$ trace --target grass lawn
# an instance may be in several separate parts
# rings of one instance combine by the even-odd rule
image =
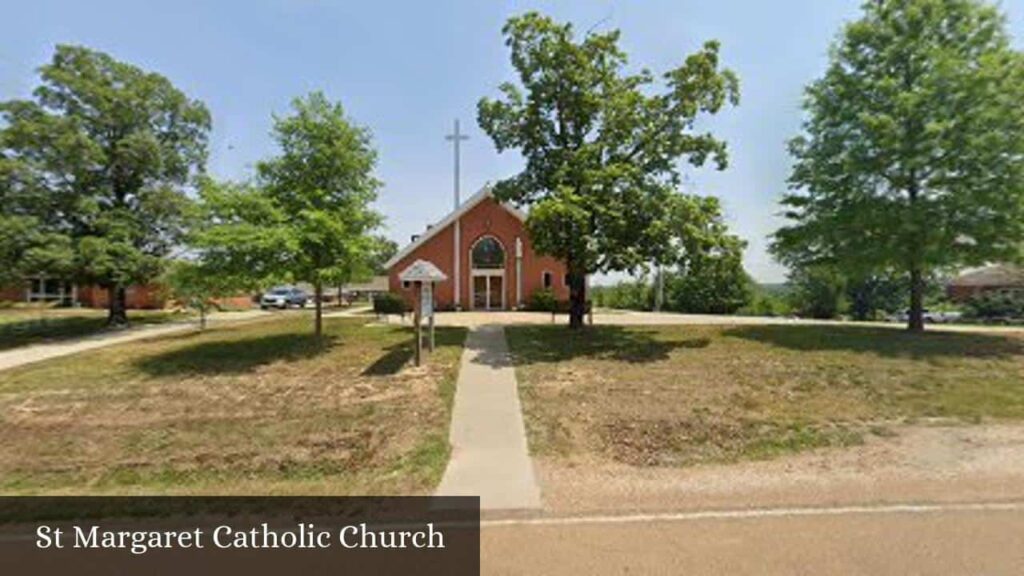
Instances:
[[[0,373],[0,492],[8,494],[53,493],[78,494],[410,494],[430,492],[440,478],[448,457],[447,429],[464,329],[438,329],[438,349],[423,368],[403,368],[412,355],[412,337],[409,328],[367,325],[364,318],[325,318],[325,340],[315,341],[309,316],[290,316],[120,345]]]
[[[595,458],[642,466],[672,466],[764,458],[811,448],[860,444],[866,434],[891,434],[893,424],[920,422],[972,423],[990,419],[1024,421],[1024,336],[933,332],[915,336],[895,329],[848,326],[733,326],[597,327],[573,334],[563,326],[519,326],[506,329],[515,358],[532,451],[536,454],[570,459]]]
[[[107,310],[83,308],[8,308],[0,310],[0,351],[26,345],[86,336],[102,332],[106,327]],[[130,310],[128,313],[131,324],[156,324],[188,318],[190,314],[178,311],[152,310]]]

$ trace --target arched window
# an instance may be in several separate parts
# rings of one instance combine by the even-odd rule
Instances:
[[[504,268],[505,258],[505,252],[501,244],[494,237],[484,237],[476,242],[472,249],[471,257],[472,267],[475,269],[500,269]]]

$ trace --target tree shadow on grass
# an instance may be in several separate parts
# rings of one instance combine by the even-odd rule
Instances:
[[[772,325],[768,326],[738,326],[724,330],[723,335],[759,342],[796,351],[844,351],[874,354],[886,357],[905,358],[1007,358],[1024,356],[1024,338],[989,334],[939,331],[933,330],[915,334],[900,329],[866,326]]]
[[[411,328],[406,328],[401,330],[406,337],[403,341],[391,345],[384,348],[385,353],[378,358],[362,372],[362,376],[386,376],[396,374],[413,359],[415,352],[415,330]],[[460,346],[464,343],[466,332],[465,328],[441,327],[435,327],[435,348]],[[426,336],[425,336],[423,353],[425,357],[430,354],[426,346]]]
[[[705,337],[692,337],[668,339],[661,337],[657,331],[633,327],[609,326],[588,327],[577,331],[571,331],[563,326],[524,326],[509,328],[508,333],[515,363],[522,365],[527,364],[561,362],[579,358],[610,360],[632,363],[647,363],[667,360],[673,351],[681,349],[699,349],[707,347],[711,340]]]
[[[237,340],[204,342],[180,348],[164,353],[143,358],[135,363],[137,368],[149,375],[156,376],[210,375],[250,372],[257,367],[279,361],[296,361],[310,358],[326,353],[335,345],[337,337],[329,335],[318,338],[311,334],[285,333]]]

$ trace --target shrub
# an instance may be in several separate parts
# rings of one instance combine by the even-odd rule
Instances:
[[[405,300],[400,295],[392,293],[383,293],[374,297],[373,304],[374,312],[379,315],[384,314],[396,314],[403,315],[410,310]]]
[[[794,270],[790,276],[791,290],[789,294],[790,305],[799,316],[820,319],[828,319],[837,318],[846,307],[845,294],[846,280],[835,268],[824,266],[816,266]]]
[[[1013,290],[991,291],[978,294],[972,297],[966,304],[966,317],[985,320],[1002,319],[1024,319],[1024,289]]]
[[[552,312],[556,310],[557,304],[557,300],[553,290],[544,288],[537,290],[531,295],[527,303],[527,309],[531,311],[535,311]]]
[[[787,299],[786,295],[759,289],[755,294],[751,303],[737,311],[737,315],[750,316],[765,316],[769,317],[786,316],[792,313],[791,307]]]
[[[596,306],[617,309],[642,310],[651,310],[653,306],[654,295],[651,286],[644,280],[636,281],[621,281],[617,284],[612,286],[596,286],[591,289],[592,300]]]

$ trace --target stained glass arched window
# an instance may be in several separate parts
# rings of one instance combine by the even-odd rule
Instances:
[[[505,253],[503,248],[499,242],[493,237],[485,237],[478,241],[473,247],[471,256],[472,266],[475,269],[500,269],[504,267],[505,259]]]

